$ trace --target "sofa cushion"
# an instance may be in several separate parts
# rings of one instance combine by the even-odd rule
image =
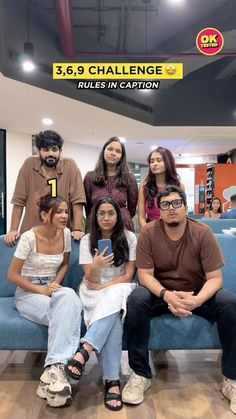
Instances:
[[[212,348],[217,349],[221,348],[218,336],[216,324],[196,315],[185,317],[176,317],[171,314],[165,314],[159,317],[156,317],[151,320],[151,330],[149,342],[149,349],[157,349],[161,350],[170,349],[207,349]]]
[[[206,218],[202,218],[199,220],[196,221],[202,222],[210,227],[214,233],[222,233],[223,228],[224,229],[228,229],[231,227],[236,227],[236,219],[216,219]]]
[[[47,350],[47,335],[48,327],[40,325],[28,320],[20,315],[16,309],[14,305],[14,297],[0,297],[0,330],[1,350]]]
[[[79,245],[80,241],[77,241],[72,239],[71,244],[71,252],[70,257],[69,268],[63,280],[62,284],[63,286],[67,286],[72,288],[76,291],[83,277],[83,271],[79,263]]]
[[[223,234],[216,234],[216,237],[222,250],[224,257],[225,261],[225,265],[222,270],[223,276],[223,288],[235,294],[236,294],[236,237],[234,236],[227,235]]]
[[[148,348],[153,350],[157,350],[196,349],[207,349],[211,348],[216,349],[220,349],[221,347],[218,336],[217,328],[216,324],[196,315],[185,317],[177,317],[170,313],[168,313],[151,319],[150,330],[150,334]],[[127,332],[125,327],[123,338],[123,349],[127,349]]]
[[[7,271],[15,251],[16,247],[16,246],[11,247],[7,247],[5,243],[4,242],[4,236],[0,236],[0,295],[1,297],[8,296],[14,296],[16,287],[15,285],[7,280]]]

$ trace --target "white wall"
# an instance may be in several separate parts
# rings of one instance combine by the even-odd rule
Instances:
[[[82,174],[83,178],[87,172],[94,169],[99,155],[100,149],[101,148],[90,147],[92,146],[86,146],[75,143],[69,142],[65,142],[63,146],[63,155],[73,158],[76,162]]]
[[[194,179],[195,169],[193,168],[177,168],[177,171],[185,188],[186,197],[187,197],[188,212],[194,212]]]
[[[6,187],[7,195],[7,232],[10,227],[11,214],[12,210],[12,205],[10,202],[12,198],[17,177],[20,168],[22,164],[27,157],[32,154],[32,144],[31,135],[18,133],[11,131],[6,131],[6,165],[7,183]]]
[[[18,133],[11,131],[6,131],[6,163],[7,183],[6,187],[7,195],[6,197],[7,201],[7,232],[9,229],[11,220],[12,206],[11,201],[13,194],[18,173],[25,159],[32,154],[32,140],[31,135]],[[74,143],[66,142],[65,141],[63,149],[63,155],[73,158],[76,162],[80,169],[83,177],[88,170],[93,170],[97,161],[100,149],[94,147],[86,146]]]

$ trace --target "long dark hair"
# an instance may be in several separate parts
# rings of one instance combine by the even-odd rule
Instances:
[[[108,197],[106,198],[102,198],[98,200],[93,209],[91,220],[90,239],[90,253],[94,256],[95,252],[95,248],[98,248],[98,240],[102,238],[102,233],[97,220],[97,213],[101,205],[106,203],[111,204],[116,212],[117,220],[112,233],[111,237],[112,247],[114,255],[114,266],[118,267],[129,260],[129,248],[127,240],[125,233],[119,205],[116,201]]]
[[[150,167],[150,163],[152,156],[152,154],[156,152],[160,153],[163,159],[165,166],[166,171],[165,174],[165,181],[167,185],[169,184],[173,185],[180,186],[180,178],[176,170],[175,163],[173,155],[170,150],[162,147],[158,147],[151,152],[148,156],[147,160],[149,165],[149,171],[147,176],[144,182],[144,186],[143,188],[144,192],[144,196],[148,203],[148,208],[152,208],[154,205],[154,199],[156,198],[158,191],[156,184],[156,176],[151,171]]]
[[[51,210],[52,210],[50,216],[50,220],[52,223],[52,220],[55,214],[56,213],[61,202],[66,202],[69,210],[68,202],[62,197],[58,195],[55,197],[53,197],[49,194],[46,195],[41,197],[40,197],[37,203],[37,204],[39,208],[39,216],[42,222],[41,212],[43,211],[47,213]]]
[[[213,210],[212,203],[213,205],[213,201],[218,200],[220,204],[220,206],[217,211],[219,213],[223,213],[222,207],[222,203],[220,199],[217,197],[213,197],[212,201],[211,202],[210,209],[208,210]]]
[[[126,152],[124,144],[120,141],[119,137],[114,136],[107,140],[103,146],[98,159],[93,175],[92,180],[95,185],[100,186],[104,186],[106,182],[107,178],[107,170],[106,163],[104,157],[104,151],[108,145],[112,142],[118,142],[121,146],[122,153],[121,158],[117,165],[116,172],[116,186],[127,186],[129,179],[129,170],[126,157]]]

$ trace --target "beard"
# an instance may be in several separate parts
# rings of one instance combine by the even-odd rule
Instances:
[[[173,228],[178,227],[179,226],[179,222],[174,221],[169,223],[168,222],[168,227]]]
[[[51,157],[42,158],[40,155],[40,157],[41,163],[48,167],[55,167],[57,164],[59,160],[59,157],[57,158],[51,156]]]

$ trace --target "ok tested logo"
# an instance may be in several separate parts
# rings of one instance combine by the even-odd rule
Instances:
[[[224,43],[224,39],[222,34],[218,29],[209,27],[201,30],[198,34],[196,38],[196,45],[199,51],[205,55],[210,55],[208,56],[214,55],[220,52],[223,47]]]

